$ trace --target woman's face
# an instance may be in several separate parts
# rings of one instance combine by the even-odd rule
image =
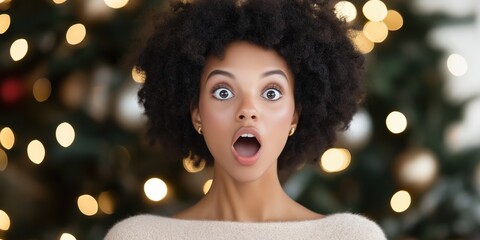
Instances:
[[[201,75],[200,91],[198,108],[192,109],[192,119],[195,129],[201,127],[205,141],[214,158],[214,162],[216,174],[226,174],[238,181],[243,182],[253,181],[268,173],[276,173],[277,165],[277,159],[285,145],[291,128],[296,126],[298,119],[298,115],[295,110],[294,95],[293,96],[294,82],[293,76],[284,59],[273,50],[267,50],[247,42],[242,41],[229,44],[225,50],[223,60],[211,55],[207,60]]]

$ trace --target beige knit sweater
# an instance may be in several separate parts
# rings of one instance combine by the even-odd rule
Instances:
[[[245,239],[268,239],[277,240],[281,239],[290,240],[309,239],[348,240],[359,240],[363,239],[376,240],[382,240],[386,239],[384,234],[380,227],[370,220],[362,216],[348,213],[342,213],[327,216],[321,219],[301,221],[273,222],[248,223],[244,222],[218,221],[183,220],[150,215],[140,215],[126,219],[116,224],[108,233],[104,240],[132,240],[139,239],[143,240],[162,239],[220,239],[224,240]]]

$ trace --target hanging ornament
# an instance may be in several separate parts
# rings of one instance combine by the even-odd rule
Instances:
[[[8,105],[12,105],[17,103],[23,98],[25,90],[21,80],[17,78],[11,77],[3,81],[0,85],[0,93],[1,101],[7,104]]]
[[[409,190],[421,193],[430,187],[435,181],[439,172],[438,160],[434,153],[428,149],[424,148],[412,148],[399,155],[395,163],[395,174],[398,184],[402,187]]]
[[[364,109],[360,109],[353,117],[352,121],[351,121],[348,129],[344,132],[339,133],[339,138],[340,144],[346,146],[351,149],[357,149],[361,148],[366,144],[367,144],[372,132],[372,121],[370,116],[368,112]]]

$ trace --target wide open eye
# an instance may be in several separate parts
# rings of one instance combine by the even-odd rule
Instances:
[[[268,100],[273,101],[275,101],[281,98],[282,96],[281,92],[278,90],[274,88],[268,88],[267,91],[266,89],[262,95],[262,97],[263,97]]]
[[[213,95],[216,99],[221,100],[226,100],[232,98],[234,96],[232,92],[228,89],[224,87],[221,87],[217,89],[213,92]]]

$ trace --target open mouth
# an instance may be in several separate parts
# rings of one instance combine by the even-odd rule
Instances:
[[[254,156],[259,150],[261,146],[259,142],[255,136],[253,134],[249,133],[244,133],[237,139],[233,146],[235,150],[240,157],[242,157],[246,158]]]

